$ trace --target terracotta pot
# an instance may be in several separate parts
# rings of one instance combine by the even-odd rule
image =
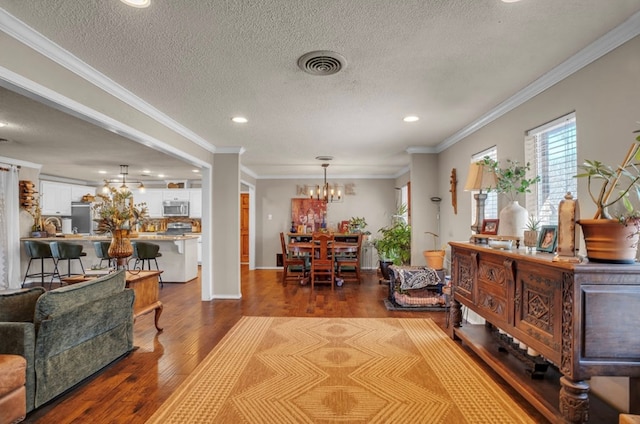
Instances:
[[[423,253],[425,259],[428,267],[433,268],[431,269],[439,270],[443,269],[445,254],[447,253],[443,250],[424,250]]]
[[[631,223],[625,225],[620,223],[616,220],[600,219],[582,219],[577,222],[581,226],[584,237],[588,260],[595,262],[618,263],[634,263],[637,255],[637,246],[639,238],[636,226]]]

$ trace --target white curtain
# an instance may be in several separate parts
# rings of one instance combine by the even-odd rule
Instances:
[[[20,270],[20,251],[19,228],[19,196],[18,189],[19,183],[18,166],[0,164],[0,290],[17,288],[21,287]]]

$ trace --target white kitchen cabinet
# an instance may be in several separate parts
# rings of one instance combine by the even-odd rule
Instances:
[[[69,184],[47,181],[40,181],[40,205],[42,215],[71,216],[72,186]]]
[[[183,189],[169,189],[167,190],[163,190],[163,200],[171,200],[190,201],[189,197],[190,195],[189,190]]]
[[[191,218],[202,218],[202,193],[201,189],[189,189],[189,210],[190,214],[189,214]]]
[[[83,185],[71,185],[71,202],[81,202],[83,197],[88,194],[95,195],[96,191],[95,187]]]
[[[144,193],[134,192],[133,199],[134,197],[134,203],[138,204],[144,202],[147,206],[149,218],[162,218],[162,212],[163,190],[159,189],[146,189]]]

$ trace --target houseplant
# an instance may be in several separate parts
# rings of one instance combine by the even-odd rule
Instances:
[[[117,258],[119,268],[124,265],[124,259],[133,254],[133,247],[129,239],[131,231],[139,224],[144,223],[147,217],[146,203],[134,204],[133,195],[129,190],[119,190],[111,186],[106,182],[109,190],[108,194],[98,194],[97,196],[101,201],[94,205],[94,209],[99,218],[96,219],[98,226],[97,233],[103,233],[110,232],[112,237],[108,253],[110,257]]]
[[[381,235],[372,242],[378,253],[380,262],[380,267],[384,279],[389,280],[388,266],[392,265],[406,265],[410,263],[411,257],[411,228],[404,217],[407,210],[407,206],[403,204],[398,208],[391,221],[390,225],[383,227],[377,231]]]
[[[364,217],[351,217],[349,221],[348,227],[350,233],[360,233],[364,235],[369,235],[370,233],[371,232],[365,231],[366,226],[368,225]]]
[[[637,136],[621,164],[615,168],[596,160],[587,160],[577,167],[584,172],[577,174],[576,178],[587,178],[587,185],[590,197],[596,207],[596,212],[593,219],[582,219],[578,221],[583,231],[587,256],[591,261],[617,263],[634,263],[636,257],[638,240],[640,232],[640,211],[635,207],[640,199],[640,136]],[[632,195],[636,198],[631,200]]]
[[[431,269],[439,270],[444,268],[444,260],[446,252],[444,248],[438,250],[437,243],[437,239],[440,237],[436,234],[431,232],[425,232],[425,234],[433,236],[433,244],[434,248],[431,250],[424,250],[423,255],[425,258],[428,267],[433,268]]]
[[[501,168],[498,162],[485,155],[481,163],[492,171],[496,177],[496,183],[495,187],[487,187],[488,191],[494,191],[505,196],[509,200],[509,204],[500,210],[500,223],[498,235],[524,237],[524,230],[528,215],[528,213],[525,208],[519,205],[518,200],[518,195],[531,192],[531,186],[540,181],[540,177],[527,178],[527,174],[531,169],[530,162],[522,165],[515,161],[507,159],[507,167]]]
[[[540,228],[540,220],[536,219],[535,215],[530,215],[527,222],[524,233],[524,245],[531,250],[533,248],[537,246],[538,237],[538,233]]]

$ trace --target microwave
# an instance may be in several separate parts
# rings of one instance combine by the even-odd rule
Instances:
[[[163,216],[168,217],[189,217],[189,201],[171,200],[164,200],[163,203]]]

